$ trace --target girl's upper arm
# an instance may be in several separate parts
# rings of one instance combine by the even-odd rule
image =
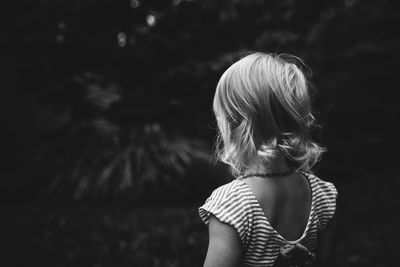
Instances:
[[[209,222],[209,244],[207,253],[204,265],[204,267],[212,267],[216,266],[221,267],[231,267],[240,266],[242,255],[242,249],[240,239],[235,229],[230,225],[222,222],[211,214]]]

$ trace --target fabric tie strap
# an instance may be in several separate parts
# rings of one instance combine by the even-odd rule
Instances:
[[[294,244],[287,244],[281,247],[279,255],[274,265],[276,267],[296,267],[311,266],[315,261],[315,254],[310,252],[307,248],[299,243]]]

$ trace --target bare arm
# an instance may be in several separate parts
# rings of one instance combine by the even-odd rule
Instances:
[[[204,267],[236,267],[240,266],[242,254],[242,250],[240,240],[238,235],[236,231],[233,227],[218,220],[215,216],[211,216],[209,223],[209,244],[207,253],[204,265]]]
[[[334,216],[321,236],[318,242],[317,261],[317,266],[331,267],[336,266],[335,259],[336,252],[335,247],[335,240],[336,216]]]

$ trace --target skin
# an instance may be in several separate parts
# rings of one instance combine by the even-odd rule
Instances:
[[[251,177],[243,181],[248,185],[258,201],[264,213],[272,227],[286,239],[291,241],[296,240],[301,237],[305,229],[309,219],[311,207],[311,191],[307,180],[303,175],[296,173],[291,175],[280,177],[265,178],[257,177]]]
[[[242,250],[240,240],[238,235],[233,227],[220,221],[214,216],[211,215],[209,223],[209,244],[207,253],[204,265],[204,267],[237,267],[241,266]]]
[[[256,177],[244,180],[251,189],[258,200],[264,212],[272,225],[281,235],[289,240],[295,240],[301,236],[307,223],[311,204],[310,188],[305,179],[298,176],[291,175],[287,177],[268,179]],[[209,225],[209,244],[204,267],[231,267],[242,266],[241,261],[243,253],[239,236],[233,227],[220,221],[215,217],[211,215]],[[335,218],[330,222],[325,231],[319,238],[319,244],[317,252],[317,266],[321,266],[328,267],[335,266],[334,259],[335,252],[333,240],[336,222]],[[297,225],[290,225],[285,222],[294,222],[293,218],[302,218]],[[294,188],[300,188],[297,186],[301,186],[306,190],[298,190],[290,192]],[[277,203],[276,199],[278,199],[280,204],[285,207],[281,208],[273,202]],[[299,209],[303,210],[303,215],[298,212]],[[290,191],[282,194],[282,190]],[[302,201],[303,206],[297,204]],[[295,194],[294,198],[291,193]]]

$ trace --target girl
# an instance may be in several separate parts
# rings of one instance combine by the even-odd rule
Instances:
[[[332,236],[337,192],[334,185],[311,174],[311,168],[318,160],[324,149],[310,139],[309,132],[314,120],[310,108],[310,100],[305,75],[295,63],[299,59],[292,56],[258,53],[253,53],[243,58],[228,68],[222,76],[217,86],[213,106],[219,130],[219,145],[217,151],[219,158],[230,166],[236,179],[214,190],[204,205],[199,208],[200,217],[209,227],[209,246],[204,265],[208,267],[215,266],[305,266],[316,262],[322,266],[332,266]]]

